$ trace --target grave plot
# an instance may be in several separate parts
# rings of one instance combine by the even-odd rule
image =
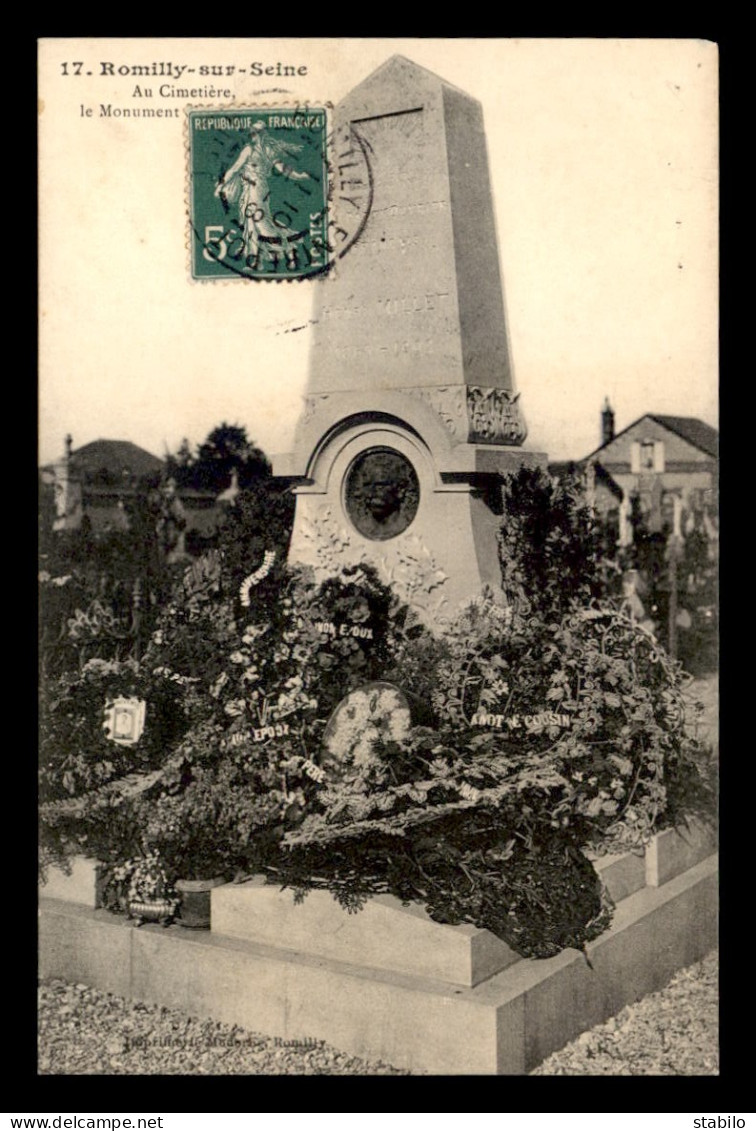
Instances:
[[[612,1014],[709,950],[716,939],[716,886],[713,836],[704,823],[673,827],[708,799],[700,744],[685,732],[684,680],[647,634],[614,610],[477,602],[436,636],[363,564],[317,584],[310,573],[279,566],[242,601],[230,583],[196,591],[189,570],[142,665],[95,662],[65,681],[45,720],[46,790],[63,794],[74,752],[81,761],[74,796],[45,800],[42,809],[48,877],[42,892],[41,972],[291,1039],[313,1036],[356,1055],[426,1072],[526,1072],[584,1028]],[[86,844],[99,854],[100,866],[75,856],[70,877],[53,865]],[[200,640],[206,676],[185,674]],[[545,710],[551,688],[560,688],[559,711]],[[112,775],[102,786],[91,784],[106,763]],[[359,636],[330,627],[361,625]]]

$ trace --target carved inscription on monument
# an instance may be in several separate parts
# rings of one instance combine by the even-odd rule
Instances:
[[[422,314],[439,309],[444,309],[449,299],[449,291],[430,291],[425,293],[394,296],[379,296],[369,302],[344,305],[333,305],[325,306],[320,310],[319,321],[324,322],[334,319],[346,319],[363,318],[367,315],[386,315],[390,316],[401,315]]]

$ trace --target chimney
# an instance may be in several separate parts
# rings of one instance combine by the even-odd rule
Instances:
[[[613,440],[615,435],[615,415],[607,396],[601,414],[601,445],[603,446]]]

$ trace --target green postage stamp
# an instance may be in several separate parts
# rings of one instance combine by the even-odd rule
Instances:
[[[299,278],[323,273],[328,267],[328,184],[326,143],[327,129],[325,108],[279,108],[275,107],[189,110],[190,207],[192,274],[195,279],[233,278],[274,279]]]

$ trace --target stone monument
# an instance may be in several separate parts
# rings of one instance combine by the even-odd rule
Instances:
[[[274,471],[294,484],[297,512],[289,558],[322,569],[367,560],[425,614],[449,614],[488,584],[501,591],[495,533],[501,508],[498,474],[545,461],[545,457],[520,449],[527,433],[514,386],[507,335],[482,110],[476,100],[401,56],[394,56],[358,86],[334,110],[333,178],[344,216],[353,208],[355,232],[339,254],[343,228],[331,225],[336,261],[331,272],[315,283],[314,322],[308,385],[292,453],[275,461]]]

